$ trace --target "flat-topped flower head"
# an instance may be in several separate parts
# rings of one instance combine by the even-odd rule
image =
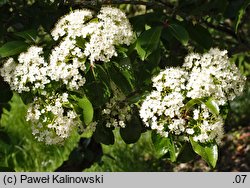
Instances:
[[[93,16],[93,12],[89,10],[85,9],[81,9],[83,10],[75,10],[66,15],[59,19],[59,20],[56,24],[54,29],[51,32],[51,34],[54,40],[58,40],[59,38],[67,35],[72,36],[77,36],[77,34],[81,29],[86,22],[90,20]]]
[[[54,94],[50,96],[45,99],[36,97],[33,103],[29,107],[27,113],[26,120],[32,122],[32,133],[38,141],[44,142],[49,145],[54,144],[59,144],[63,143],[65,139],[69,137],[71,133],[74,129],[81,125],[81,122],[78,116],[74,110],[69,108],[68,107],[70,104],[68,100],[68,93],[58,94]],[[66,104],[68,108],[65,108]]]
[[[100,11],[96,18],[93,17],[93,13],[88,10],[76,10],[66,15],[59,20],[55,27],[52,31],[52,35],[55,41],[61,38],[62,41],[60,45],[53,50],[52,54],[51,61],[64,61],[68,59],[72,56],[83,59],[85,58],[89,60],[92,65],[96,62],[108,62],[114,56],[118,55],[116,50],[116,46],[125,44],[128,45],[133,41],[134,37],[133,31],[131,26],[125,14],[120,10],[116,8],[107,7],[103,7]]]
[[[168,137],[171,135],[177,139],[183,139],[188,141],[190,136],[192,137],[194,141],[202,143],[214,142],[220,143],[223,136],[223,127],[224,121],[220,113],[221,112],[220,107],[224,105],[229,101],[240,95],[243,91],[244,85],[246,78],[241,75],[237,67],[229,62],[226,50],[220,51],[219,49],[215,48],[204,54],[192,53],[187,56],[186,57],[182,68],[167,68],[152,79],[154,89],[146,98],[143,102],[140,109],[140,116],[145,125],[158,133],[164,137]],[[209,98],[209,105],[205,105]],[[209,106],[213,105],[213,111]],[[189,102],[193,103],[191,107]],[[194,99],[199,102],[196,103]]]
[[[243,91],[246,78],[242,76],[235,64],[229,62],[226,50],[220,50],[217,48],[212,48],[206,53],[202,54],[198,54],[192,53],[186,57],[183,65],[184,69],[188,71],[190,75],[187,85],[187,97],[193,98],[197,98],[208,97],[213,96],[217,101],[219,105],[225,105],[228,100],[233,100],[236,96],[240,95]]]
[[[4,80],[10,84],[11,89],[16,91],[19,93],[26,91],[25,92],[33,91],[38,89],[42,90],[46,87],[44,86],[50,82],[50,81],[47,70],[48,70],[48,64],[45,60],[43,56],[43,52],[42,48],[36,46],[32,46],[25,52],[21,53],[18,57],[18,62],[15,62],[13,58],[9,58],[3,66],[0,71],[1,71],[1,76],[3,76]]]

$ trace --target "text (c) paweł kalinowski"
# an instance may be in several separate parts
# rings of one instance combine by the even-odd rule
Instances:
[[[35,177],[26,175],[21,175],[20,178],[20,183],[29,183],[33,184],[40,183],[64,183],[62,184],[67,183],[103,183],[104,180],[103,175],[97,176],[99,175],[87,176],[79,176],[61,175],[54,175],[38,176]]]

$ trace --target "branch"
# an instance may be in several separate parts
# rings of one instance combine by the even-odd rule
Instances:
[[[234,31],[226,26],[220,25],[213,25],[213,24],[208,22],[205,20],[203,20],[202,23],[203,23],[207,26],[216,30],[224,33],[230,36],[235,39],[238,43],[240,45],[238,45],[230,50],[229,51],[229,55],[232,55],[243,52],[246,52],[250,50],[250,44],[245,40],[241,37],[237,35]]]
[[[140,5],[145,5],[143,6],[158,8],[156,7],[163,8],[167,5],[166,4],[165,2],[164,5],[162,1],[158,2],[154,1],[150,1],[132,0],[99,0],[81,1],[75,2],[74,0],[70,0],[69,3],[75,5],[79,5],[88,7],[92,6],[109,5],[119,5],[123,4]]]
[[[201,21],[207,26],[209,27],[225,33],[229,35],[238,41],[239,39],[237,35],[236,35],[234,31],[229,28],[225,26],[219,25],[213,25],[212,23],[208,22],[205,20]]]

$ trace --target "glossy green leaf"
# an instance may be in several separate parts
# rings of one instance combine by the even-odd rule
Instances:
[[[145,31],[138,37],[136,45],[136,49],[138,54],[143,61],[154,51],[157,49],[160,41],[161,31],[162,33],[162,27],[154,27]]]
[[[168,138],[164,138],[160,136],[160,135],[153,131],[151,134],[152,141],[154,145],[154,147],[156,151],[157,157],[159,158],[163,156],[167,153],[169,152],[168,142]]]
[[[184,45],[187,45],[189,39],[189,35],[186,29],[182,26],[178,24],[169,24],[168,28],[171,34]]]
[[[25,51],[27,49],[29,45],[26,43],[22,41],[11,41],[13,42],[8,42],[4,44],[4,45],[0,47],[0,56],[3,57],[7,57],[18,54],[21,52]]]
[[[250,4],[250,0],[245,0],[243,4],[238,13],[235,26],[235,33],[239,32],[238,31],[239,24],[241,23],[242,19],[245,14],[246,9]]]
[[[187,112],[188,110],[189,112],[189,109],[193,107],[193,106],[197,104],[201,104],[204,102],[200,99],[192,99],[188,101],[185,106]]]
[[[36,30],[30,29],[32,30],[21,31],[23,32],[18,32],[14,33],[14,35],[18,36],[26,40],[31,42],[36,43],[36,40],[37,34]]]
[[[214,143],[204,144],[198,143],[200,142],[195,142],[191,136],[190,138],[190,142],[194,151],[204,159],[211,167],[215,168],[218,158],[218,146]]]
[[[195,41],[195,42],[201,46],[206,49],[210,49],[213,43],[213,39],[212,39],[211,35],[207,29],[200,25],[196,25],[188,24],[187,27],[187,29],[189,33],[190,38]]]
[[[177,161],[176,160],[176,152],[174,144],[171,138],[169,138],[163,137],[158,134],[154,132],[152,132],[152,137],[151,135],[152,141],[153,142],[157,155],[157,157],[160,158],[164,156],[165,154],[169,153],[170,159],[173,162]]]
[[[131,92],[132,90],[133,92],[133,87],[131,81],[130,82],[130,77],[127,75],[121,70],[113,63],[114,64],[111,64],[108,68],[109,75],[112,81],[115,83],[118,88],[120,88],[123,93],[127,94]]]
[[[120,128],[120,134],[125,143],[129,144],[134,143],[138,141],[141,135],[142,127],[140,120],[136,117],[133,116],[131,120],[130,121],[126,123],[126,127],[124,128]]]
[[[94,111],[93,107],[91,103],[88,99],[87,97],[82,97],[84,98],[78,99],[78,103],[79,107],[83,109],[83,115],[84,123],[87,125],[92,122],[94,113]]]
[[[220,111],[219,113],[219,107],[217,103],[216,104],[216,100],[215,102],[212,98],[209,98],[205,103],[206,107],[207,106],[211,113],[216,114],[214,115],[219,115]]]

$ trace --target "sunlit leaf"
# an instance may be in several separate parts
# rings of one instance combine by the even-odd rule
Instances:
[[[165,154],[169,153],[170,159],[173,162],[177,161],[176,160],[176,152],[174,144],[172,139],[168,137],[163,137],[160,135],[154,132],[152,132],[152,141],[154,145],[157,155],[158,158],[160,158],[164,156]]]
[[[205,104],[211,112],[212,113],[216,115],[219,115],[220,111],[219,113],[219,107],[215,100],[214,100],[211,98],[209,98],[205,103]]]
[[[211,167],[215,168],[218,158],[218,145],[217,147],[216,143],[202,144],[198,142],[195,142],[191,136],[190,138],[190,142],[194,151],[204,159]]]
[[[7,57],[18,54],[21,52],[25,51],[28,47],[29,45],[26,43],[22,41],[14,41],[6,43],[1,47],[0,48],[0,56],[3,57]]]
[[[79,99],[78,100],[79,107],[83,109],[83,115],[84,123],[87,125],[92,122],[93,117],[94,113],[94,111],[93,107],[91,103],[85,95],[83,98]]]

